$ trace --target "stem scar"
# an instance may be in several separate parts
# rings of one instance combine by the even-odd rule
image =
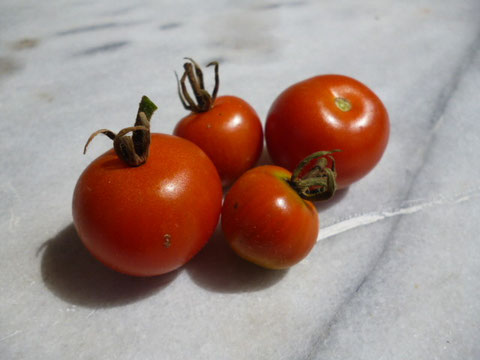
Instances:
[[[340,97],[336,97],[338,98],[335,98],[335,103],[336,105],[341,111],[346,112],[351,110],[352,106],[351,102],[348,99]]]

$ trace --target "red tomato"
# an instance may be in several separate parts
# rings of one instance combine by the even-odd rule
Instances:
[[[319,221],[316,209],[311,202],[302,198],[292,185],[292,174],[286,169],[271,165],[266,165],[251,169],[242,175],[234,184],[225,197],[221,218],[223,231],[228,242],[235,252],[243,258],[266,268],[277,269],[287,268],[299,262],[309,253],[316,241],[319,228]]]
[[[144,164],[135,167],[129,166],[121,160],[114,150],[110,150],[93,161],[81,175],[75,187],[73,199],[73,213],[74,223],[80,237],[91,253],[106,265],[122,273],[139,276],[150,276],[162,274],[176,269],[184,264],[196,254],[205,244],[213,233],[216,227],[221,209],[222,191],[220,179],[214,165],[201,149],[189,141],[170,135],[152,134],[148,158]]]
[[[185,73],[182,79],[183,94],[180,91],[180,97],[186,109],[191,110],[190,114],[185,117],[179,122],[174,130],[175,135],[188,139],[196,144],[211,158],[217,169],[224,185],[229,185],[244,172],[256,164],[263,148],[263,132],[260,120],[254,109],[246,102],[238,97],[230,96],[215,97],[218,89],[218,63],[211,63],[215,65],[217,82],[215,89],[211,95],[203,89],[203,81],[198,77],[201,71],[197,64],[191,59],[192,63],[185,63]],[[189,98],[184,82],[188,76],[199,104],[185,100]],[[193,73],[194,68],[197,76]]]
[[[311,78],[293,85],[281,93],[272,105],[267,116],[265,133],[268,151],[274,163],[291,170],[305,156],[321,149],[341,149],[334,156],[337,167],[337,183],[339,188],[344,188],[366,175],[379,161],[387,145],[389,134],[389,119],[386,109],[378,97],[368,88],[357,80],[342,75],[324,75]]]

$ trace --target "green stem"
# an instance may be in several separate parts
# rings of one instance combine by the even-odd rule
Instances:
[[[313,153],[302,160],[295,169],[289,182],[293,189],[304,199],[314,201],[328,200],[333,196],[336,190],[336,180],[335,159],[330,154],[341,151],[339,150],[332,150],[330,151],[321,151]],[[314,166],[310,168],[305,175],[305,171],[315,159],[316,162]],[[330,169],[328,166],[328,162],[325,156],[331,159],[332,165]]]

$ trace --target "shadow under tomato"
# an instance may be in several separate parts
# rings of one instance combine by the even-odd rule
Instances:
[[[42,278],[47,288],[64,301],[76,305],[94,308],[104,308],[125,305],[142,299],[152,295],[165,288],[177,276],[178,271],[159,276],[142,278],[125,275],[109,269],[93,257],[83,245],[72,223],[53,238],[45,242],[38,250],[38,254],[42,253],[41,266],[41,272]]]
[[[339,190],[337,190],[332,198],[328,200],[324,201],[320,201],[314,202],[314,204],[318,212],[320,213],[335,205],[339,202],[343,200],[347,194],[349,190],[349,187]]]
[[[288,270],[271,270],[263,268],[240,258],[230,247],[225,239],[221,230],[221,226],[218,226],[214,234],[204,249],[185,266],[185,269],[193,281],[199,286],[210,291],[225,293],[234,293],[258,291],[270,287],[282,279],[286,274]]]
[[[273,163],[269,154],[266,146],[263,146],[262,152],[255,166],[272,165],[273,165]]]

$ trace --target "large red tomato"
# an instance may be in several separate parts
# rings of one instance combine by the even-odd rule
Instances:
[[[196,144],[211,158],[217,169],[224,185],[229,185],[244,172],[255,165],[259,158],[263,147],[263,132],[260,120],[254,109],[243,99],[233,96],[226,96],[216,97],[218,86],[218,63],[214,62],[209,65],[215,65],[216,82],[214,91],[210,95],[204,88],[201,68],[193,61],[185,63],[185,72],[181,81],[181,89],[179,94],[183,104],[191,113],[179,121],[174,130],[175,135],[188,139]],[[187,77],[190,81],[197,103],[191,99],[186,89],[185,81]]]
[[[334,154],[337,167],[337,183],[339,188],[344,188],[366,175],[379,161],[383,154],[387,144],[389,135],[389,118],[385,107],[378,97],[368,88],[357,80],[341,75],[325,75],[314,77],[295,84],[283,91],[273,103],[267,116],[265,134],[268,151],[274,163],[292,170],[300,160],[309,154],[322,149],[338,149],[342,151]]]
[[[114,138],[115,150],[110,150],[93,161],[80,176],[75,188],[73,198],[73,213],[74,223],[80,237],[91,253],[106,265],[122,273],[139,276],[150,276],[162,274],[173,270],[183,265],[197,253],[206,243],[216,227],[221,209],[222,187],[218,174],[212,162],[199,147],[189,141],[175,136],[162,134],[152,134],[147,159],[141,164],[127,164],[121,152],[129,152],[129,142],[135,150],[133,155],[138,155],[141,145],[137,138],[123,137],[123,144],[119,146],[119,137],[104,130],[100,132]],[[138,131],[144,131],[145,138],[149,143],[150,135],[141,125],[133,128],[134,135],[143,135]]]

